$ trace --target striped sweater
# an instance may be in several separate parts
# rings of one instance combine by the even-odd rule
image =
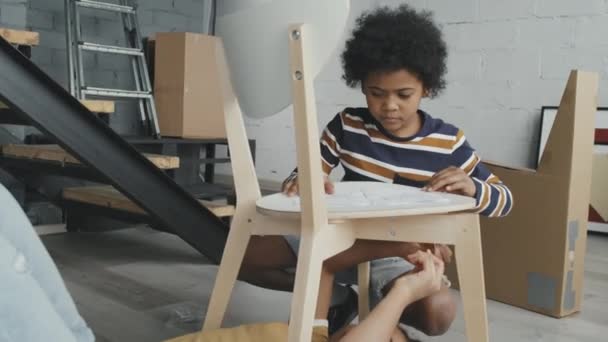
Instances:
[[[480,158],[467,141],[463,132],[454,126],[432,117],[423,111],[418,111],[423,120],[422,127],[416,135],[406,138],[396,137],[385,130],[379,122],[375,120],[367,108],[346,108],[343,112],[336,115],[324,129],[321,139],[322,170],[328,175],[340,163],[345,171],[343,181],[375,181],[395,183],[418,187],[423,187],[434,174],[450,166],[461,167],[472,179],[476,188],[476,206],[475,211],[485,216],[496,217],[507,215],[512,208],[513,200],[510,190],[482,164]],[[292,181],[297,175],[296,169],[284,182]]]

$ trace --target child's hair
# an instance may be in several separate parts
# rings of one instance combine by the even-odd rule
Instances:
[[[390,72],[404,69],[418,77],[430,97],[437,96],[445,86],[445,81],[447,49],[440,30],[434,22],[430,11],[417,11],[407,5],[401,5],[397,8],[381,7],[369,12],[365,12],[357,19],[355,27],[342,54],[343,78],[349,87],[356,87],[365,80],[370,73],[377,72]]]

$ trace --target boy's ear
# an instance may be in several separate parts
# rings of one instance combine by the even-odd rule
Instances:
[[[430,93],[428,90],[428,89],[425,88],[423,91],[422,97],[424,98],[428,98]]]

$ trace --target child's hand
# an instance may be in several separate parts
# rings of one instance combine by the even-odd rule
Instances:
[[[293,196],[297,194],[298,194],[298,180],[296,176],[292,181],[284,183],[282,186],[282,192],[288,196]],[[326,193],[329,194],[333,194],[334,192],[334,186],[333,184],[327,175],[323,175],[324,184],[324,188]]]
[[[447,264],[451,263],[452,258],[453,254],[452,250],[446,245],[442,244],[421,244],[421,250],[425,250],[429,249],[445,263],[443,264]]]
[[[425,251],[419,251],[409,256],[407,260],[416,265],[416,268],[411,272],[395,280],[395,287],[400,287],[406,290],[412,302],[422,299],[440,290],[442,286],[442,278],[444,271],[444,264],[440,258],[429,250]]]
[[[438,172],[434,175],[423,189],[426,191],[438,191],[459,194],[471,197],[474,197],[476,193],[475,185],[472,179],[461,169],[457,167],[452,166]]]

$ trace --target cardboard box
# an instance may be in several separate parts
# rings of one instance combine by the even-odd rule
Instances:
[[[154,92],[161,135],[166,136],[188,138],[225,138],[224,109],[223,99],[218,88],[218,77],[215,54],[220,38],[201,34],[180,32],[158,33],[155,39],[155,57]]]
[[[486,292],[488,298],[555,317],[561,317],[580,311],[583,294],[583,280],[591,180],[594,122],[597,103],[598,76],[594,73],[573,71],[570,76],[538,170],[516,169],[488,164],[492,172],[508,185],[514,197],[514,205],[510,214],[503,218],[481,218],[481,226]],[[449,277],[455,280],[454,269],[452,265]]]
[[[590,205],[589,221],[595,231],[606,232],[608,233],[608,177],[605,175],[608,175],[608,146],[600,145],[595,145],[596,149],[593,156],[592,181],[592,185]]]
[[[481,222],[486,286],[486,291],[489,298],[556,317],[561,317],[580,311],[583,291],[584,261],[586,246],[587,221],[591,186],[593,139],[595,126],[594,122],[597,105],[598,75],[574,70],[570,76],[560,104],[557,116],[539,166],[535,172],[491,166],[491,170],[509,186],[513,194],[515,204],[510,215],[501,219],[483,218]]]

